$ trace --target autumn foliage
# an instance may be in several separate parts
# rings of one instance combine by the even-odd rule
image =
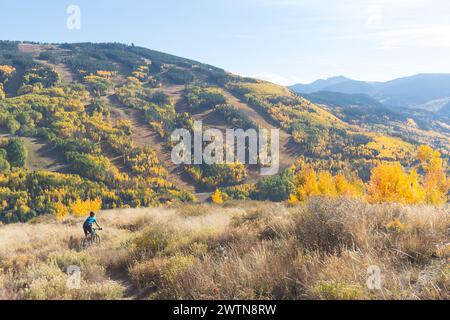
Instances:
[[[450,180],[446,176],[444,165],[444,162],[439,151],[435,150],[428,146],[421,146],[419,149],[418,156],[422,169],[424,173],[423,184],[425,195],[425,200],[427,203],[440,204],[447,202],[448,198],[448,193],[450,185]]]
[[[419,146],[418,153],[419,166],[410,170],[409,175],[399,163],[382,163],[373,169],[371,179],[368,186],[368,197],[371,202],[396,202],[408,204],[420,204],[424,203],[428,204],[439,205],[446,203],[448,201],[449,181],[446,176],[443,160],[440,153],[428,146]],[[422,174],[418,175],[419,170]]]
[[[21,54],[14,44],[11,53],[16,59],[4,58],[0,64],[0,126],[5,134],[26,138],[27,145],[8,143],[0,146],[0,223],[24,222],[45,214],[55,214],[60,220],[71,214],[84,216],[89,210],[153,206],[166,203],[194,201],[195,197],[172,180],[177,172],[168,169],[152,146],[139,140],[138,128],[133,127],[134,115],[140,115],[143,124],[160,136],[166,150],[171,148],[170,136],[174,129],[183,128],[192,132],[196,112],[207,112],[230,127],[251,128],[256,126],[249,114],[233,103],[233,96],[270,119],[272,123],[290,135],[294,153],[304,163],[277,176],[256,178],[251,167],[240,163],[184,166],[180,168],[192,185],[214,192],[212,201],[219,204],[230,199],[284,201],[294,205],[315,196],[358,198],[374,203],[385,202],[440,205],[448,201],[449,181],[446,176],[446,160],[449,155],[445,144],[440,144],[442,155],[431,147],[421,146],[415,154],[417,140],[404,140],[365,130],[347,123],[326,110],[294,94],[285,88],[265,82],[237,78],[206,66],[181,64],[168,56],[152,58],[152,53],[114,44],[103,46],[81,44],[64,46],[70,56],[59,56],[59,50],[54,50],[51,64],[66,68],[54,68]],[[34,168],[29,160],[37,156],[31,147],[38,140],[52,150],[52,155]],[[166,90],[168,85],[185,84],[184,89]],[[179,102],[187,108],[184,113],[178,108]],[[58,164],[50,167],[46,162]]]
[[[408,204],[414,204],[423,203],[424,199],[424,192],[422,187],[419,183],[419,177],[416,171],[412,170],[408,175],[400,164],[401,163],[382,163],[372,170],[372,176],[368,188],[368,197],[370,201],[375,203],[384,202],[396,202]]]
[[[407,172],[399,162],[382,162],[372,169],[370,181],[366,185],[359,179],[348,179],[341,173],[334,175],[327,171],[316,172],[311,165],[304,165],[295,178],[295,192],[291,194],[287,202],[292,205],[313,196],[319,196],[336,197],[340,196],[360,198],[365,198],[371,203],[394,202],[406,204],[424,204],[441,205],[447,203],[450,184],[447,178],[444,163],[440,153],[428,146],[420,146],[417,153],[418,165]]]
[[[0,65],[0,81],[4,80],[11,76],[16,70],[14,67],[7,65]]]
[[[304,200],[312,196],[321,196],[336,197],[340,196],[349,197],[361,197],[363,193],[363,184],[361,180],[357,179],[347,179],[341,172],[333,176],[329,171],[322,171],[318,173],[309,165],[305,165],[297,174],[295,180],[296,189],[294,194],[291,195],[288,201],[291,204]]]
[[[212,202],[216,204],[223,204],[224,200],[223,199],[223,195],[222,193],[219,189],[215,191],[211,197]]]

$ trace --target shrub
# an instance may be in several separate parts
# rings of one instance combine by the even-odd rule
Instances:
[[[18,138],[12,138],[11,140],[10,138],[7,148],[7,155],[9,163],[13,166],[18,167],[24,167],[26,163],[27,155],[27,151],[22,140]]]
[[[68,299],[70,298],[70,294],[66,284],[67,284],[67,275],[64,273],[56,266],[41,263],[34,268],[30,269],[22,281],[26,284],[26,288],[23,294],[25,299],[39,300]]]
[[[211,198],[212,202],[216,204],[222,204],[224,203],[223,196],[222,192],[218,189],[212,194]]]
[[[146,289],[159,286],[161,285],[160,280],[160,271],[162,260],[158,258],[154,258],[154,259],[142,261],[135,264],[131,266],[128,270],[132,283],[140,289]]]
[[[80,293],[76,298],[83,300],[118,300],[123,298],[124,293],[124,289],[122,285],[114,281],[109,280],[101,282],[93,283],[88,284]]]
[[[139,258],[149,257],[150,258],[163,251],[169,245],[171,241],[174,236],[173,231],[170,227],[156,224],[152,224],[141,232],[137,237],[135,237],[132,243],[132,250],[135,255]]]
[[[48,257],[48,263],[56,266],[62,270],[62,271],[66,271],[69,266],[75,265],[83,269],[92,264],[95,263],[95,259],[91,256],[85,252],[78,252],[65,250],[67,251],[55,252],[51,253]]]
[[[307,250],[333,254],[337,254],[346,247],[351,248],[354,244],[353,238],[351,232],[346,227],[346,220],[348,213],[341,211],[334,201],[324,198],[316,198],[309,201],[306,206],[297,209],[294,218],[296,225],[296,232],[299,244]]]
[[[123,287],[118,283],[111,281],[96,282],[96,283],[82,281],[80,290],[67,288],[67,275],[57,268],[53,266],[41,264],[28,273],[25,283],[26,288],[23,293],[23,298],[34,300],[92,300],[115,299],[121,299],[123,296]]]
[[[295,188],[293,178],[291,174],[286,172],[279,176],[269,177],[259,180],[256,186],[257,190],[257,196],[258,200],[283,201],[287,199],[294,192]]]
[[[161,276],[168,286],[173,285],[175,280],[177,280],[177,276],[187,269],[193,266],[196,260],[193,256],[176,255],[171,257],[162,265],[161,270]]]
[[[177,254],[177,255],[167,258],[156,258],[140,262],[129,268],[129,273],[134,284],[141,289],[156,288],[162,289],[173,284],[179,274],[180,274],[185,270],[193,266],[195,262],[195,258],[192,256],[186,256]]]
[[[353,300],[361,298],[361,291],[357,285],[352,285],[341,283],[334,281],[319,281],[313,288],[313,292],[318,298],[328,300]]]
[[[407,226],[400,221],[401,220],[397,218],[387,223],[386,228],[391,231],[398,233],[399,233],[407,229]]]

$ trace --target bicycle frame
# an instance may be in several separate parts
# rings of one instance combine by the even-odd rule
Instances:
[[[100,228],[101,229],[92,228],[92,233],[91,233],[87,235],[86,236],[82,243],[83,248],[85,248],[85,249],[91,246],[96,243],[100,243],[100,238],[97,234],[98,229],[99,230],[103,230]]]
[[[94,240],[96,235],[97,235],[97,230],[100,230],[96,228],[92,228],[92,233],[85,236],[87,237],[84,238],[91,240],[89,241],[93,241]]]

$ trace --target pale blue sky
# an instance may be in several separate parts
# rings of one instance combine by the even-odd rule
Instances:
[[[336,75],[343,75],[360,80],[385,80],[417,73],[442,72],[450,73],[450,2],[446,0],[320,0],[313,1],[295,0],[119,0],[41,0],[37,1],[19,0],[0,0],[0,40],[28,40],[44,42],[77,42],[82,41],[131,43],[208,63],[242,75],[255,76],[283,84],[308,81]],[[81,7],[81,30],[68,30],[66,26],[67,15],[66,8],[72,4]]]

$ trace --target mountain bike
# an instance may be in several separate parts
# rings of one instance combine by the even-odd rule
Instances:
[[[85,236],[85,237],[82,242],[82,248],[85,249],[86,249],[94,245],[100,245],[101,241],[101,239],[97,232],[103,230],[103,229],[99,228],[101,229],[92,228],[92,234]]]

